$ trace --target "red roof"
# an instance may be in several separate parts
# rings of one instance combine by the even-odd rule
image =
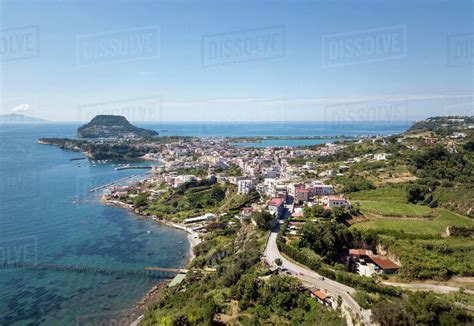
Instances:
[[[281,198],[271,198],[273,199],[269,200],[268,205],[271,206],[281,206],[283,203],[283,199]]]
[[[389,259],[385,257],[376,255],[371,255],[369,256],[372,261],[381,268],[385,270],[386,269],[398,269],[399,267],[399,265],[398,265]]]
[[[340,195],[330,195],[329,197],[328,195],[328,200],[345,200],[345,197]]]
[[[296,191],[298,193],[309,193],[309,189],[301,188],[297,188]]]
[[[371,250],[359,249],[350,249],[349,251],[349,255],[363,256],[363,255],[367,256],[372,254],[372,252]]]
[[[313,292],[314,295],[321,300],[325,300],[328,296],[327,294],[319,290]]]

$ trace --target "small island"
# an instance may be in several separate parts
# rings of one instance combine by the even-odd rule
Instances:
[[[87,138],[94,139],[101,138],[116,139],[120,138],[137,139],[144,139],[156,137],[160,134],[156,131],[135,127],[123,116],[111,115],[97,115],[88,123],[78,128],[77,135],[80,138]]]
[[[109,115],[98,115],[88,123],[78,128],[77,133],[78,138],[40,138],[36,143],[57,146],[63,149],[71,150],[79,152],[84,152],[88,158],[95,160],[103,160],[107,159],[118,160],[126,160],[135,159],[143,156],[148,153],[154,153],[153,145],[143,145],[143,143],[155,140],[160,133],[153,130],[145,129],[134,126],[123,116]]]

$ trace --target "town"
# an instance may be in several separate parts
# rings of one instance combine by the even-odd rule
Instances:
[[[432,123],[429,119],[416,125],[410,133],[387,137],[376,136],[329,142],[317,146],[257,148],[233,144],[232,138],[178,138],[165,142],[146,143],[146,147],[153,150],[143,156],[144,160],[154,163],[144,179],[131,185],[110,187],[104,197],[105,201],[127,207],[138,214],[182,228],[189,232],[195,251],[218,234],[234,232],[245,225],[252,225],[263,232],[264,248],[259,258],[272,274],[279,274],[296,278],[317,302],[342,312],[347,322],[369,324],[374,323],[374,305],[380,301],[380,294],[396,297],[401,295],[397,286],[401,280],[426,279],[450,279],[444,275],[421,276],[413,272],[410,253],[402,256],[390,247],[391,239],[415,239],[417,231],[422,239],[428,234],[423,230],[410,231],[413,224],[425,225],[429,230],[434,222],[441,228],[429,236],[436,237],[450,231],[472,234],[472,223],[467,216],[472,213],[472,202],[450,208],[458,213],[449,212],[436,192],[458,181],[457,191],[464,196],[463,187],[456,175],[443,177],[444,183],[429,184],[426,162],[415,171],[408,164],[417,164],[418,157],[432,151],[438,161],[448,161],[460,155],[459,151],[472,150],[472,133],[474,124],[459,118],[453,118],[428,130],[425,125]],[[192,265],[196,267],[216,268],[216,262],[225,258],[224,252],[221,258],[212,258],[212,266],[197,254]],[[468,273],[472,265],[468,265],[447,273]],[[374,226],[384,220],[394,225],[384,229]],[[408,156],[416,157],[408,163]],[[367,230],[364,225],[375,225]],[[222,314],[223,320],[230,317]]]

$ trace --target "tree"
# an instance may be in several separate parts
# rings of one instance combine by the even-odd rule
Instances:
[[[382,326],[388,326],[411,325],[416,325],[411,311],[406,310],[411,308],[398,301],[392,302],[385,300],[374,305],[372,311],[372,317],[374,321],[378,323]]]
[[[338,253],[342,253],[347,251],[351,244],[352,236],[347,227],[337,222],[333,221],[328,223],[306,223],[301,232],[301,246],[310,248],[327,261],[332,261],[336,257]]]
[[[257,226],[263,229],[268,230],[271,228],[271,221],[273,220],[273,216],[268,212],[266,211],[263,211],[259,212],[253,212],[251,216],[253,220],[257,223]]]
[[[332,214],[333,216],[336,220],[342,218],[347,217],[349,215],[344,208],[340,207],[336,207],[332,209]]]
[[[275,261],[274,261],[277,266],[282,266],[283,263],[281,259],[280,258],[276,258]]]
[[[415,204],[420,201],[424,200],[424,192],[421,186],[417,185],[411,185],[406,188],[406,194],[408,202]]]
[[[142,193],[138,195],[134,198],[134,206],[138,208],[139,207],[145,206],[147,205],[147,201],[148,195],[147,193]]]

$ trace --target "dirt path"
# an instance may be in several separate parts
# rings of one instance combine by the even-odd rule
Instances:
[[[405,288],[414,290],[429,291],[433,291],[438,293],[442,293],[459,292],[460,288],[461,287],[457,287],[445,285],[440,285],[425,283],[406,283],[386,282],[382,282],[383,284]],[[465,289],[464,292],[470,294],[474,294],[474,290]]]

